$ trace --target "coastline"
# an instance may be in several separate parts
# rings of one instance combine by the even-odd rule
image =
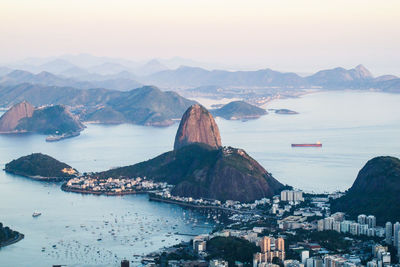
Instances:
[[[24,234],[18,233],[18,234],[15,239],[5,241],[0,243],[0,248],[8,246],[18,242],[22,240],[23,238],[24,240]]]
[[[20,176],[31,179],[36,181],[51,182],[59,182],[71,179],[71,177],[51,177],[35,176],[25,175],[27,174],[16,172],[18,171],[14,171],[3,169],[6,173],[14,175]]]
[[[250,214],[252,213],[248,211],[244,211],[228,208],[215,206],[209,205],[196,205],[184,202],[173,200],[163,198],[155,196],[154,194],[149,193],[149,201],[163,202],[166,203],[173,204],[184,207],[187,207],[199,209],[212,209],[226,211],[238,213],[246,214]]]
[[[147,194],[150,192],[144,191],[135,191],[115,192],[106,192],[89,190],[85,190],[81,189],[73,188],[66,186],[66,182],[61,185],[61,190],[65,192],[70,192],[84,194],[100,195],[113,196],[133,195],[138,194]]]

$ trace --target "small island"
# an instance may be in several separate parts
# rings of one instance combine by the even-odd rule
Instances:
[[[6,246],[13,244],[23,239],[24,237],[24,235],[16,231],[14,231],[8,227],[4,227],[2,223],[0,223],[0,248]]]
[[[21,157],[6,164],[4,170],[9,173],[23,176],[37,180],[44,181],[61,181],[70,179],[75,177],[78,175],[78,171],[70,166],[51,157],[40,153],[35,153],[30,155]]]
[[[246,102],[242,101],[233,101],[217,109],[211,110],[210,111],[214,116],[218,116],[228,120],[243,120],[256,119],[262,116],[267,114],[266,110],[250,104]]]

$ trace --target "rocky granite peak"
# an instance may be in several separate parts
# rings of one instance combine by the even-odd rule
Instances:
[[[192,143],[203,143],[208,145],[213,148],[217,149],[221,147],[221,139],[219,130],[217,125],[213,117],[209,111],[199,104],[195,104],[187,109],[182,118],[176,135],[174,146],[174,151]]]
[[[19,123],[20,120],[24,118],[28,118],[32,117],[35,107],[29,103],[25,101],[16,104],[3,115],[0,119],[0,132],[14,132]]]

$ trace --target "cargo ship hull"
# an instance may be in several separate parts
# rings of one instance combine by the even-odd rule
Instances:
[[[291,144],[292,147],[322,147],[322,144],[316,143],[318,144]]]

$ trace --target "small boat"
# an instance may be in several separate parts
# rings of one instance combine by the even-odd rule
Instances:
[[[322,143],[318,142],[317,143],[313,143],[297,144],[291,144],[292,147],[322,147]]]
[[[41,213],[39,212],[34,212],[32,215],[32,217],[37,217],[41,215]]]

